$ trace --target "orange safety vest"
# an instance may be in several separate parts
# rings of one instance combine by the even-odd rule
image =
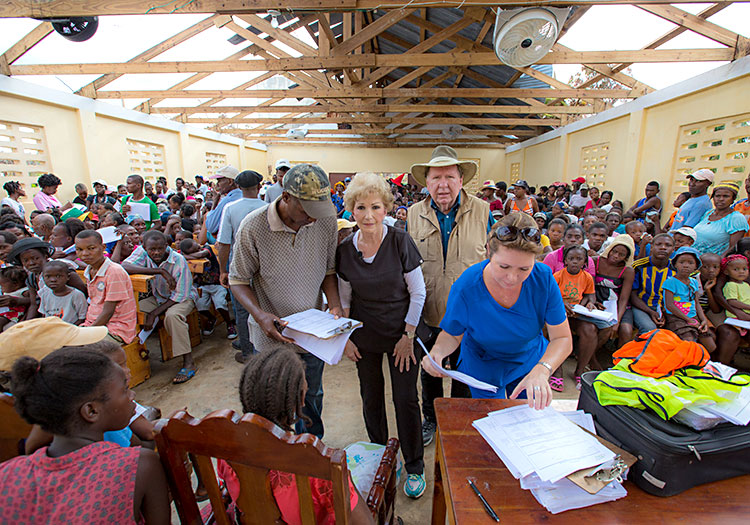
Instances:
[[[663,329],[656,329],[640,335],[634,340],[624,345],[613,354],[613,360],[616,365],[621,359],[631,359],[632,361],[628,367],[631,372],[646,376],[659,378],[673,375],[676,370],[687,367],[696,367],[701,368],[709,361],[709,354],[701,344],[683,340],[671,331]]]

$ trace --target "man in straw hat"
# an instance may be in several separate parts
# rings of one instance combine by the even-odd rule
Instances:
[[[449,292],[452,285],[466,268],[485,259],[485,247],[487,233],[494,222],[487,202],[466,193],[462,187],[477,174],[478,168],[476,162],[459,160],[456,151],[449,146],[441,145],[434,149],[429,162],[416,164],[411,167],[411,173],[418,183],[428,190],[429,198],[413,205],[408,212],[407,227],[424,260],[422,268],[426,283],[427,293],[423,314],[427,330],[420,330],[420,338],[430,349],[440,331],[439,324],[445,312]],[[442,379],[431,376],[422,370],[423,432],[424,445],[428,445],[433,440],[436,424],[433,402],[435,398],[443,396]],[[454,381],[451,388],[451,397],[471,397],[468,388],[464,385]],[[451,367],[455,369],[459,356],[458,351],[450,355]]]

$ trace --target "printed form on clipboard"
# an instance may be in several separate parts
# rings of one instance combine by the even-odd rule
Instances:
[[[330,365],[338,364],[342,356],[347,342],[352,332],[362,326],[361,322],[353,319],[341,317],[336,320],[332,314],[315,309],[311,309],[282,318],[287,324],[282,333],[285,337],[293,338],[296,344]]]

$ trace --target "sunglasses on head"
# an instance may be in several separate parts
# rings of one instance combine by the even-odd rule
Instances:
[[[493,235],[502,242],[507,242],[516,240],[520,236],[525,240],[537,243],[541,242],[541,232],[536,228],[519,228],[511,225],[509,226],[501,226],[493,230]]]

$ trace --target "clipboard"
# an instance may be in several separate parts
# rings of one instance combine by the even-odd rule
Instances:
[[[295,331],[311,335],[322,340],[328,340],[343,334],[347,334],[362,326],[362,322],[352,319],[342,317],[336,320],[332,314],[315,309],[308,309],[308,310],[287,316],[280,320],[288,322],[286,327]]]
[[[567,476],[567,478],[575,484],[591,494],[595,494],[604,488],[606,485],[615,480],[622,481],[621,475],[637,461],[636,457],[606,440],[582,428],[586,432],[592,435],[603,445],[616,454],[615,463],[612,468],[603,469],[599,467],[594,467],[580,470]]]

